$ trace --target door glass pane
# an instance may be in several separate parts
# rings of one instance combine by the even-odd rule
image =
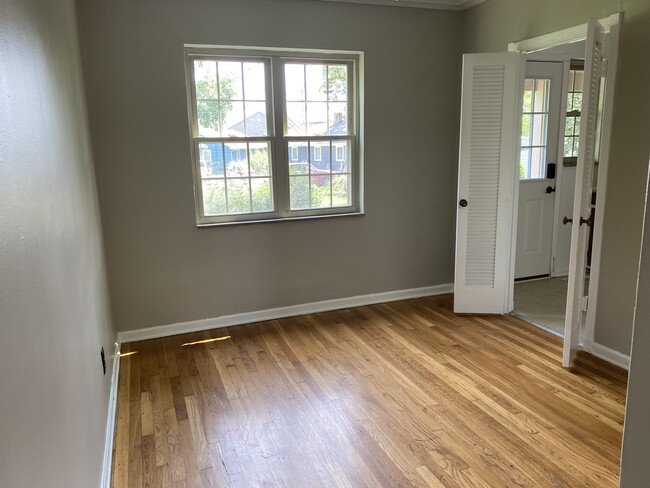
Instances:
[[[548,124],[548,116],[545,114],[535,114],[534,116],[532,144],[534,146],[546,146],[547,143],[546,138],[546,132]]]
[[[521,141],[520,180],[545,178],[546,162],[546,147],[548,143],[548,135],[550,92],[550,79],[529,78],[525,80],[524,90]]]
[[[530,158],[531,148],[521,148],[520,167],[520,179],[524,180],[530,178]]]

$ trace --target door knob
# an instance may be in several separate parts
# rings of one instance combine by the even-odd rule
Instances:
[[[580,218],[580,225],[586,224],[587,226],[591,227],[593,223],[593,218],[591,215],[588,219]]]
[[[462,199],[459,201],[459,205],[462,207],[467,207],[468,205],[468,203],[466,199]]]
[[[565,225],[569,223],[572,223],[573,219],[571,218],[569,218],[565,216],[563,219],[563,225]]]
[[[551,186],[548,186],[545,191],[546,194],[550,194],[556,191],[556,188]]]

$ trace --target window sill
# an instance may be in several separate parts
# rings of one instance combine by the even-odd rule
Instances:
[[[365,215],[364,211],[332,214],[320,215],[313,215],[289,217],[273,218],[268,219],[248,220],[226,222],[204,223],[196,223],[197,228],[205,228],[226,226],[255,224],[264,223],[283,222],[318,219],[325,219],[343,217],[357,217]]]

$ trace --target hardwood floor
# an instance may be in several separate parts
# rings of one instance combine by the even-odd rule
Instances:
[[[450,295],[349,309],[122,345],[122,352],[138,351],[121,359],[113,480],[114,487],[426,487],[617,487],[627,373],[587,355],[580,355],[572,371],[561,369],[561,342],[555,337],[512,317],[453,315]],[[217,338],[223,340],[182,345]]]

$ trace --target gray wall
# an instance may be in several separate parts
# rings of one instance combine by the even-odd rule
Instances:
[[[109,320],[98,213],[89,146],[73,0],[1,0],[0,7],[0,396],[0,487],[71,487],[86,488],[98,486],[101,470],[111,373],[102,377],[100,357],[101,345],[111,354],[115,335]]]
[[[604,226],[600,283],[595,334],[595,342],[625,354],[629,353],[640,248],[648,154],[650,147],[650,93],[650,60],[646,51],[650,42],[650,2],[646,0],[552,0],[489,0],[462,13],[462,52],[506,51],[509,43],[585,22],[588,18],[599,18],[621,10],[625,13],[621,35],[618,78]]]
[[[459,47],[460,13],[297,0],[79,0],[78,6],[91,128],[101,204],[114,320],[120,331],[321,300],[452,282],[457,155]],[[183,43],[294,47],[357,50],[365,51],[365,191],[366,216],[197,229],[195,223],[183,60]]]
[[[650,307],[650,213],[646,207],[645,223],[637,293],[632,345],[631,365],[628,386],[622,458],[621,487],[626,488],[634,488],[647,486],[650,475],[650,465],[648,458],[650,451],[650,415],[650,374]]]

